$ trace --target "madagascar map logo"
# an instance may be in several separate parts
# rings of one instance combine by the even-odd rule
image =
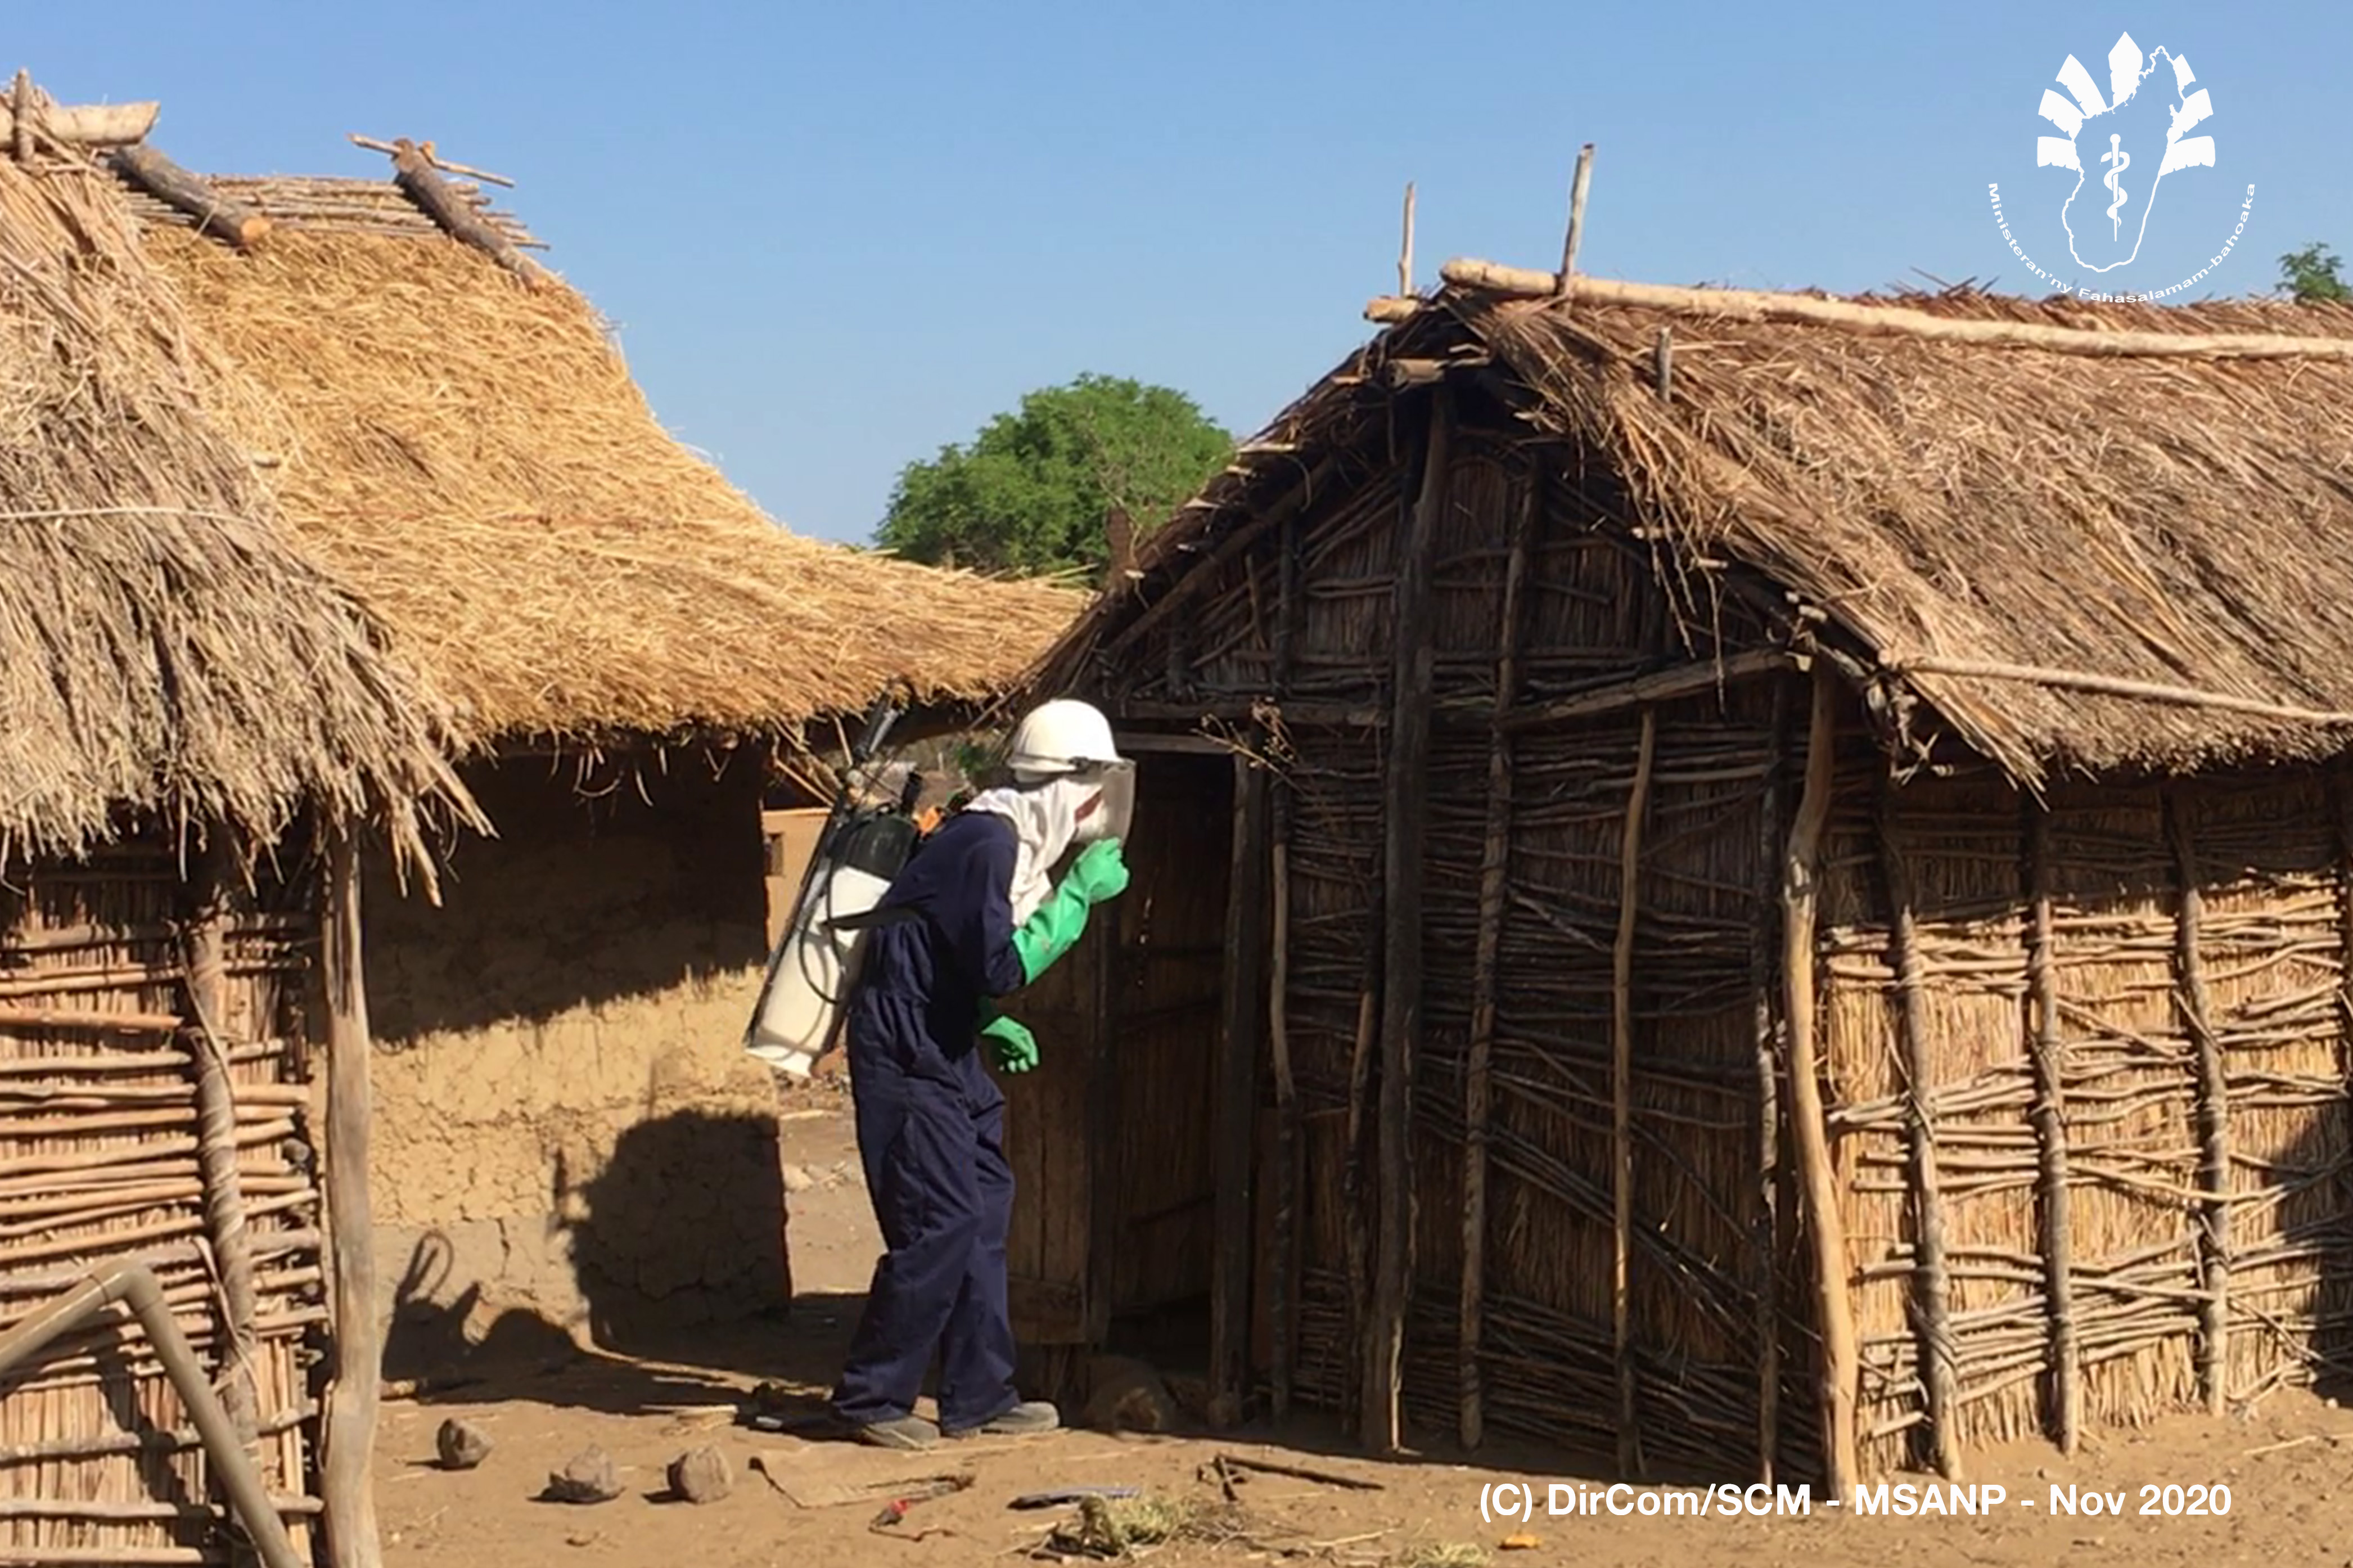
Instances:
[[[2077,58],[2070,54],[2041,97],[2040,117],[2060,134],[2040,134],[2035,143],[2036,167],[2063,169],[2077,174],[2058,212],[2073,262],[2084,273],[2105,274],[2137,260],[2168,176],[2218,167],[2217,143],[2212,133],[2188,134],[2211,121],[2216,111],[2209,89],[2199,83],[2188,58],[2161,47],[2146,54],[2127,32],[2108,50],[2106,91]],[[2186,290],[2205,279],[2235,247],[2252,207],[2253,185],[2248,185],[2236,228],[2200,271],[2166,289],[2113,295],[2083,289],[2038,267],[2011,231],[1998,183],[1989,185],[1995,218],[2012,252],[2054,289],[2094,300],[2156,300]]]

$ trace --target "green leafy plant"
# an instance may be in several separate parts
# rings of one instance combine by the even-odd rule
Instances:
[[[2341,274],[2342,259],[2317,243],[2281,257],[2282,289],[2299,303],[2326,302],[2353,302],[2353,285],[2348,285]]]
[[[1113,509],[1124,510],[1142,531],[1175,509],[1229,459],[1234,441],[1182,393],[1124,379],[1083,374],[1070,384],[1032,392],[1016,411],[994,418],[967,446],[944,447],[935,458],[909,465],[898,481],[875,542],[905,558],[937,565],[1033,575],[1078,570],[1099,574],[1107,563],[1105,520]]]

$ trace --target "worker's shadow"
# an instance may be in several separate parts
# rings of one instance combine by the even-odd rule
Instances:
[[[608,1159],[589,1177],[574,1184],[559,1162],[557,1176],[577,1289],[587,1309],[589,1331],[598,1347],[622,1355],[703,1369],[732,1384],[766,1380],[802,1390],[829,1385],[861,1304],[861,1297],[794,1296],[782,1152],[775,1115],[684,1110],[636,1123],[620,1134]]]
[[[441,1294],[456,1264],[456,1248],[445,1233],[432,1229],[416,1242],[394,1292],[381,1365],[384,1378],[398,1386],[418,1385],[419,1392],[476,1387],[494,1379],[560,1371],[583,1352],[563,1328],[528,1309],[514,1308],[500,1312],[479,1337],[470,1331],[480,1311],[484,1292],[481,1281],[471,1282],[453,1297]]]
[[[514,1398],[625,1414],[671,1407],[735,1403],[753,1384],[775,1383],[797,1406],[819,1398],[837,1372],[861,1297],[792,1297],[780,1148],[774,1116],[682,1110],[627,1128],[605,1162],[583,1180],[560,1158],[551,1178],[548,1226],[565,1239],[589,1347],[579,1345],[566,1328],[527,1308],[508,1308],[482,1328],[484,1284],[453,1279],[459,1250],[445,1234],[428,1231],[417,1241],[395,1291],[382,1367],[387,1379],[415,1384],[415,1397],[467,1402]]]

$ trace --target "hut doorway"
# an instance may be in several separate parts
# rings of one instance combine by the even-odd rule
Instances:
[[[1008,1260],[1015,1331],[1029,1360],[1031,1384],[1068,1401],[1085,1397],[1088,1360],[1101,1351],[1137,1355],[1175,1370],[1206,1363],[1219,1249],[1215,1111],[1226,995],[1225,932],[1233,851],[1234,764],[1224,752],[1165,751],[1166,738],[1121,735],[1122,747],[1139,754],[1135,834],[1126,851],[1130,889],[1100,910],[1076,949],[1012,1006],[1040,1040],[1040,1067],[1003,1079],[1008,1098],[1007,1150],[1018,1187]]]

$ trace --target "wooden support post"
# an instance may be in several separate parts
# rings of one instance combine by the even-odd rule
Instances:
[[[2340,1089],[2334,1108],[2343,1131],[2353,1131],[2345,1122],[2353,1111],[2353,782],[2345,761],[2341,759],[2328,770],[2328,787],[2335,816],[2339,928],[2338,1042],[2337,1067]],[[2340,1156],[2337,1167],[2335,1188],[2340,1213],[2353,1213],[2353,1160]],[[2345,1234],[2340,1230],[2336,1245],[2335,1267],[2342,1272],[2347,1267]]]
[[[33,132],[37,112],[28,70],[20,68],[15,78],[11,98],[13,157],[20,167],[29,166],[33,153]]]
[[[1271,974],[1269,991],[1269,1030],[1277,1105],[1276,1191],[1271,1289],[1272,1415],[1279,1423],[1291,1414],[1295,1372],[1295,1298],[1301,1263],[1297,1208],[1300,1182],[1300,1115],[1290,1049],[1288,995],[1290,967],[1290,898],[1289,851],[1293,837],[1294,803],[1290,783],[1279,777],[1271,786]],[[1297,620],[1303,604],[1299,578],[1299,523],[1295,513],[1280,528],[1277,621],[1274,646],[1274,688],[1279,703],[1289,696],[1298,634]]]
[[[466,203],[442,178],[429,159],[407,138],[394,141],[392,158],[396,185],[451,237],[481,251],[529,286],[537,286],[547,280],[547,274]]]
[[[1271,905],[1271,972],[1268,995],[1270,1047],[1277,1109],[1276,1193],[1269,1296],[1272,1414],[1278,1423],[1289,1417],[1293,1393],[1294,1367],[1293,1299],[1298,1268],[1293,1254],[1298,1233],[1296,1215],[1299,1110],[1290,1048],[1287,1000],[1290,958],[1289,814],[1286,803],[1278,798],[1270,862]]]
[[[1212,1397],[1231,1399],[1239,1413],[1250,1393],[1251,1264],[1255,1234],[1251,1190],[1258,1121],[1257,1073],[1264,994],[1266,811],[1266,773],[1248,758],[1238,753],[1233,760],[1232,842],[1225,942],[1224,1011],[1215,1126],[1215,1218],[1217,1236],[1210,1328]]]
[[[1273,684],[1278,703],[1286,702],[1291,694],[1303,603],[1300,575],[1301,523],[1295,509],[1284,519],[1278,531],[1278,585],[1277,621],[1273,650]]]
[[[2179,879],[2177,923],[2177,1000],[2196,1056],[2197,1116],[2200,1146],[2200,1189],[2203,1194],[2199,1237],[2203,1294],[2198,1367],[2206,1410],[2214,1415],[2223,1412],[2226,1392],[2230,1247],[2228,1121],[2228,1089],[2206,984],[2200,944],[2203,900],[2189,804],[2178,789],[2166,792],[2165,815]]]
[[[1414,292],[1411,281],[1414,232],[1415,199],[1415,185],[1409,181],[1405,187],[1400,255],[1398,264],[1398,292],[1401,297],[1410,297]]]
[[[123,182],[195,220],[197,230],[242,248],[249,247],[269,235],[271,222],[256,209],[221,196],[202,179],[182,168],[149,144],[142,143],[113,151],[108,158],[109,166]]]
[[[195,1079],[199,1147],[207,1237],[219,1274],[226,1315],[220,1350],[223,1403],[240,1443],[257,1468],[261,1462],[257,1432],[259,1407],[256,1377],[258,1290],[238,1158],[237,1106],[228,1064],[227,942],[228,854],[216,824],[190,870],[186,916],[181,937],[185,991],[192,1023],[185,1036]]]
[[[1654,374],[1656,393],[1662,403],[1672,403],[1672,329],[1662,325],[1658,331],[1655,346]]]
[[[334,1321],[333,1375],[324,1420],[322,1493],[332,1568],[381,1568],[381,1551],[373,1489],[372,1462],[380,1392],[382,1345],[377,1318],[369,1161],[372,1046],[365,996],[358,853],[349,829],[338,824],[330,832],[322,967],[327,1005],[327,1085],[325,1194],[331,1230]]]
[[[1122,1096],[1117,1018],[1124,994],[1119,963],[1124,944],[1125,915],[1133,901],[1118,900],[1089,922],[1092,949],[1090,974],[1094,1026],[1086,1101],[1089,1241],[1083,1289],[1086,1343],[1097,1347],[1108,1339],[1112,1318],[1120,1237],[1121,1204],[1126,1188],[1123,1157]]]
[[[1481,1360],[1483,1333],[1484,1272],[1493,1055],[1500,986],[1500,954],[1509,882],[1513,743],[1506,721],[1518,688],[1519,651],[1529,562],[1545,502],[1544,470],[1533,464],[1528,471],[1507,554],[1494,686],[1479,911],[1473,961],[1473,1004],[1464,1076],[1462,1255],[1459,1327],[1460,1438],[1465,1448],[1477,1448],[1483,1440],[1483,1375]]]
[[[1633,961],[1638,925],[1641,852],[1644,821],[1647,815],[1655,747],[1655,709],[1646,707],[1641,713],[1637,760],[1622,831],[1619,919],[1613,952],[1612,1106],[1613,1281],[1613,1349],[1618,1393],[1618,1456],[1622,1479],[1635,1479],[1641,1465],[1637,1419],[1636,1378],[1631,1342],[1630,1273],[1633,1226],[1633,1148],[1630,1121],[1633,1020]]]
[[[2030,991],[2029,1043],[2036,1090],[2031,1117],[2038,1142],[2039,1243],[2043,1265],[2051,1349],[2048,1418],[2062,1452],[2074,1454],[2080,1438],[2082,1375],[2073,1299],[2067,1147],[2064,1116],[2065,1050],[2060,1026],[2052,905],[2053,871],[2048,808],[2030,796],[2023,801],[2030,916],[2028,966]]]
[[[1379,1025],[1379,942],[1367,932],[1366,974],[1351,1049],[1342,1199],[1347,1279],[1347,1317],[1353,1343],[1359,1360],[1360,1375],[1345,1381],[1349,1423],[1360,1428],[1368,1418],[1364,1406],[1366,1379],[1361,1373],[1372,1332],[1372,1206],[1366,1189],[1366,1131],[1370,1116],[1372,1058]],[[1376,933],[1381,925],[1378,900],[1375,900],[1370,924]]]
[[[1781,906],[1776,894],[1782,845],[1788,718],[1788,683],[1774,683],[1767,766],[1759,795],[1757,903],[1750,955],[1758,1119],[1755,1182],[1758,1208],[1754,1241],[1757,1256],[1755,1313],[1758,1383],[1757,1479],[1759,1484],[1773,1485],[1778,1440],[1780,1385],[1780,1335],[1778,1266],[1778,1182],[1781,1166],[1778,1079],[1778,1014],[1775,995],[1775,934]]]
[[[1594,152],[1593,143],[1587,143],[1581,148],[1573,180],[1570,216],[1564,246],[1563,258],[1556,287],[1556,293],[1565,297],[1570,292],[1577,252],[1580,245]]]
[[[1826,659],[1813,665],[1811,709],[1804,783],[1786,852],[1783,888],[1783,975],[1789,1051],[1789,1105],[1807,1217],[1815,1257],[1819,1327],[1823,1346],[1820,1386],[1822,1457],[1831,1496],[1845,1502],[1858,1479],[1856,1415],[1859,1362],[1849,1287],[1849,1265],[1838,1184],[1830,1148],[1817,1058],[1816,938],[1820,849],[1835,790],[1836,678]]]
[[[1411,1079],[1415,1042],[1422,1025],[1422,820],[1429,767],[1430,703],[1434,666],[1430,575],[1439,517],[1446,504],[1451,416],[1449,394],[1442,386],[1431,395],[1427,453],[1420,485],[1397,564],[1393,619],[1394,653],[1384,842],[1385,912],[1378,1132],[1379,1224],[1371,1321],[1366,1347],[1363,1439],[1374,1452],[1391,1455],[1401,1447],[1400,1381],[1412,1262]]]
[[[1949,1306],[1950,1291],[1934,1114],[1934,1058],[1926,1016],[1925,982],[1917,932],[1915,881],[1897,824],[1896,787],[1891,779],[1882,779],[1877,816],[1880,867],[1887,900],[1896,1033],[1903,1072],[1911,1209],[1914,1225],[1913,1318],[1934,1461],[1940,1476],[1957,1482],[1961,1479],[1957,1359]]]

